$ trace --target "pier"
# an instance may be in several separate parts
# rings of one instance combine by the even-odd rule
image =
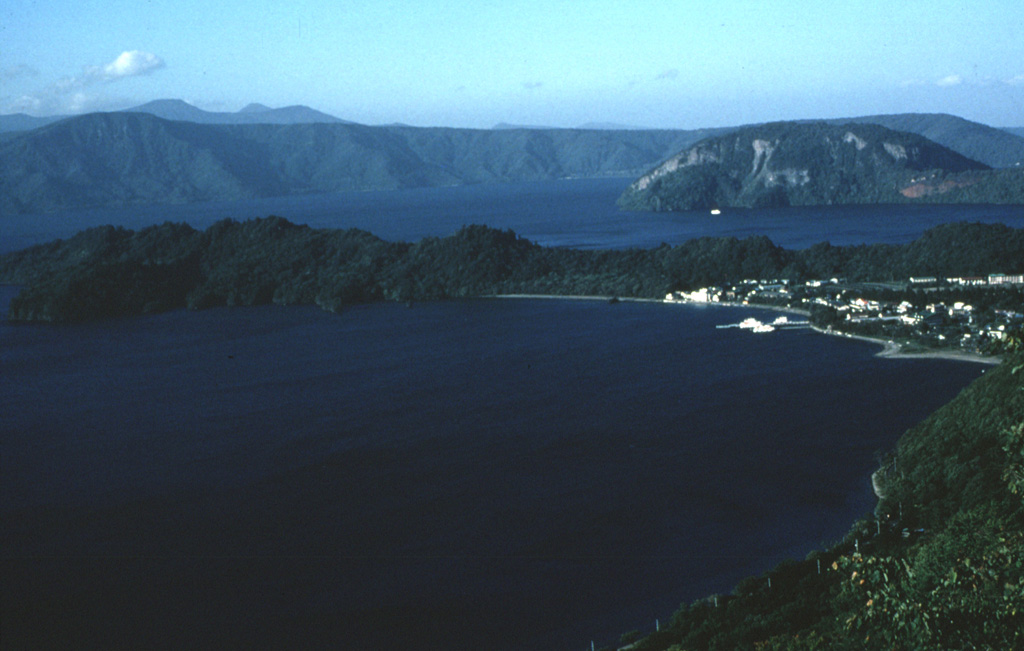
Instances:
[[[717,329],[737,328],[744,329],[748,329],[756,333],[762,333],[771,332],[778,329],[785,329],[806,328],[810,327],[810,322],[806,320],[798,321],[792,320],[785,316],[780,316],[770,323],[765,323],[753,317],[748,318],[738,323],[717,325]]]

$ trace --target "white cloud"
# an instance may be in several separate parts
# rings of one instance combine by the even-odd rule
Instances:
[[[940,79],[935,82],[937,86],[944,87],[948,87],[961,85],[963,83],[963,79],[960,75],[952,74]]]
[[[657,75],[655,79],[662,80],[673,80],[679,77],[680,71],[674,68],[665,71]]]
[[[1024,85],[1024,74],[1004,80],[1006,84],[1015,86]]]
[[[541,82],[527,82],[523,83],[523,88],[530,90],[541,88],[544,84]]]
[[[165,67],[165,63],[160,57],[148,52],[135,50],[123,52],[112,62],[102,67],[100,74],[104,80],[112,80],[149,74],[156,70]]]
[[[69,92],[99,82],[111,82],[126,78],[147,75],[166,66],[165,62],[157,55],[137,50],[123,52],[113,61],[103,66],[86,66],[80,76],[58,80],[57,86],[58,91]]]
[[[87,89],[129,78],[147,75],[166,66],[162,58],[152,53],[135,50],[124,52],[111,62],[102,66],[86,66],[80,75],[61,78],[37,92],[22,96],[2,107],[4,111],[29,112],[37,115],[75,113],[109,109],[124,102],[110,97],[103,91],[88,92]],[[32,70],[26,66],[17,66],[12,72],[20,75],[31,74]],[[5,77],[10,73],[4,71]]]

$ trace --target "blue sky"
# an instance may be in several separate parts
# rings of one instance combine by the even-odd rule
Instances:
[[[832,2],[793,0],[643,1],[477,0],[473,3],[405,0],[355,2],[226,0],[5,0],[0,11],[0,113],[61,114],[125,108],[156,99],[181,98],[205,110],[234,111],[253,101],[275,107],[301,103],[346,119],[369,124],[404,123],[420,126],[490,127],[499,122],[566,127],[598,122],[665,128],[695,128],[777,120],[854,116],[880,113],[945,112],[997,126],[1024,126],[1024,3],[1019,0],[839,0]]]

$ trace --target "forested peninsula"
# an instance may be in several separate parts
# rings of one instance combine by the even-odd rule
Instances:
[[[275,216],[241,222],[226,219],[201,232],[185,224],[168,223],[136,231],[111,226],[89,229],[71,237],[0,257],[0,281],[24,285],[9,307],[10,320],[73,322],[144,314],[181,308],[200,309],[224,305],[315,304],[334,312],[348,305],[382,300],[415,301],[503,294],[592,295],[628,298],[663,298],[667,292],[750,278],[786,278],[794,281],[841,276],[853,281],[904,280],[910,276],[966,276],[996,273],[1024,273],[1024,230],[1005,226],[961,223],[935,227],[910,244],[839,246],[822,243],[803,250],[786,250],[762,235],[745,238],[699,238],[674,246],[640,249],[588,251],[540,246],[506,230],[470,225],[447,237],[430,237],[414,243],[389,242],[361,230],[313,229]]]

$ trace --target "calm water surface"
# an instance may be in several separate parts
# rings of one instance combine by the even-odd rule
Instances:
[[[738,580],[842,537],[853,520],[873,508],[868,481],[876,453],[983,372],[980,366],[954,362],[876,359],[874,346],[794,330],[761,336],[713,327],[751,315],[741,309],[555,301],[478,300],[413,306],[374,305],[332,315],[313,308],[263,308],[178,312],[123,321],[60,327],[0,324],[0,503],[5,641],[24,635],[39,647],[47,631],[67,631],[81,647],[304,646],[335,648],[582,649],[613,642],[627,629],[649,630],[682,603],[731,588]],[[0,253],[70,235],[83,227],[112,223],[135,229],[172,219],[203,228],[220,219],[279,215],[318,227],[358,227],[396,241],[448,234],[471,222],[510,229],[545,245],[597,248],[650,247],[704,235],[767,235],[784,247],[910,241],[931,226],[951,221],[999,222],[1024,228],[1024,208],[984,206],[874,206],[676,214],[624,213],[613,206],[628,178],[311,196],[244,202],[4,217],[0,227]],[[0,312],[15,290],[0,286]]]
[[[361,228],[389,240],[416,241],[426,236],[447,236],[466,224],[484,224],[513,231],[543,245],[594,248],[656,247],[663,242],[675,245],[699,236],[746,236],[764,234],[783,247],[800,249],[825,240],[837,245],[872,243],[905,243],[917,238],[926,229],[939,224],[957,221],[997,222],[1024,228],[1024,206],[876,206],[808,207],[755,210],[727,210],[715,218],[704,212],[676,213],[639,213],[619,211],[614,202],[633,179],[614,178],[534,182],[301,196],[259,200],[52,213],[41,215],[4,215],[0,221],[0,253],[69,236],[86,227],[111,224],[137,229],[166,221],[185,222],[202,229],[225,217],[242,220],[273,214],[316,227]]]
[[[732,587],[737,580],[841,537],[854,519],[873,508],[868,481],[876,453],[982,372],[983,367],[955,362],[875,359],[876,346],[793,330],[762,336],[714,325],[739,321],[754,311],[650,304],[498,299],[402,306],[373,304],[334,315],[311,308],[242,308],[173,313],[90,325],[52,327],[0,324],[0,509],[4,571],[4,636],[71,629],[82,646],[259,646],[290,645],[359,648],[582,649],[613,642],[627,629],[649,630],[683,602]]]

